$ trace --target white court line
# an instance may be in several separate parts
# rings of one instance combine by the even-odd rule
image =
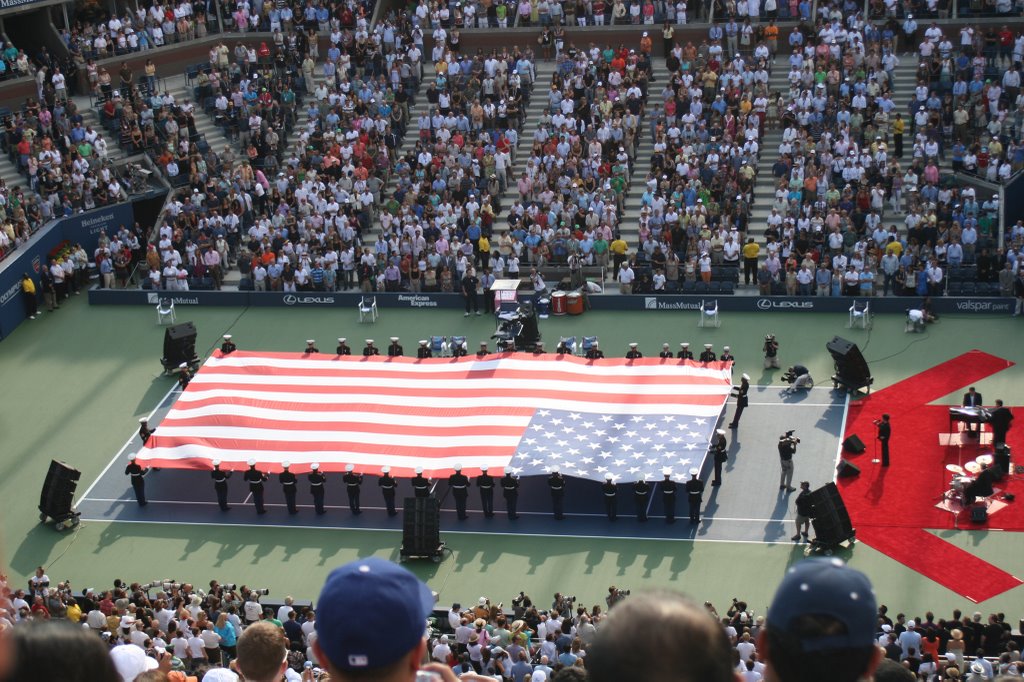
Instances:
[[[850,399],[850,395],[847,391],[841,423],[841,429],[838,438],[837,452],[835,460],[835,468],[833,474],[833,482],[837,481],[837,476],[839,463],[842,457],[843,436],[847,422]]]
[[[79,497],[77,503],[73,507],[82,502],[105,475],[112,466],[121,459],[125,451],[129,449],[138,433],[136,430],[132,435],[110,461],[84,493]],[[158,403],[156,407],[146,416],[147,420],[152,418],[159,410],[168,397],[178,389],[177,385],[173,385]]]
[[[814,407],[823,408],[839,407],[841,403],[808,403],[800,402],[796,403],[774,402],[749,402],[747,406],[770,406],[793,407]]]
[[[790,520],[786,517],[778,518],[747,518],[706,516],[708,520],[714,522],[740,522],[761,523],[785,522]],[[197,501],[157,500],[148,499],[147,504],[189,505],[196,506],[217,506],[217,502]],[[88,502],[121,503],[130,506],[137,505],[133,498],[90,498]],[[579,517],[603,518],[607,514],[601,513],[574,513],[564,515],[568,518]],[[520,511],[519,516],[551,516],[552,512]],[[340,510],[349,510],[348,505],[325,505],[325,509]],[[360,505],[362,510],[385,511],[387,507],[369,506]],[[287,508],[285,503],[266,503],[264,507]],[[484,516],[482,511],[468,509],[467,514],[475,516]],[[315,505],[298,504],[297,508],[308,509],[313,509]],[[660,515],[649,515],[648,519],[665,519]],[[622,518],[634,518],[635,515],[624,514]],[[441,509],[442,512],[454,513],[455,510]],[[503,512],[496,510],[495,515],[500,516]],[[345,529],[345,526],[338,526],[337,529]],[[106,520],[110,519],[93,519],[88,520]]]
[[[589,535],[575,535],[536,533],[532,536],[536,536],[567,539],[628,540],[675,542],[713,542],[733,544],[774,545],[794,545],[793,541],[784,539],[779,541],[737,540],[706,538],[672,537],[671,538],[659,537]],[[225,523],[191,522],[188,526],[213,526],[221,528],[236,527],[240,528],[263,529],[273,528],[293,530],[298,529],[336,532],[340,530],[368,532],[378,532],[401,533],[403,529],[369,528],[345,528],[299,525]],[[521,532],[500,532],[485,530],[466,531],[443,529],[441,533],[461,535],[477,535],[523,537]],[[90,519],[83,518],[83,520],[138,524],[171,525],[180,526],[180,522],[168,521]],[[689,523],[681,522],[679,528],[687,528]]]

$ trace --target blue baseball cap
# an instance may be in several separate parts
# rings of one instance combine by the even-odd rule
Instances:
[[[802,651],[806,653],[852,648],[868,647],[874,645],[878,612],[873,588],[866,575],[847,566],[839,558],[815,558],[801,561],[790,568],[778,588],[767,614],[767,626],[782,633],[799,637]],[[830,616],[845,625],[846,633],[814,638],[809,638],[793,630],[795,620],[806,615]]]
[[[412,573],[387,560],[371,557],[354,561],[333,570],[328,577],[321,591],[316,610],[317,641],[321,650],[336,668],[344,670],[376,669],[396,662],[413,649],[425,635],[428,617],[433,609],[434,600],[432,591]]]

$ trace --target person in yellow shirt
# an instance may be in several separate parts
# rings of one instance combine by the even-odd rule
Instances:
[[[613,256],[613,277],[618,271],[621,263],[625,260],[628,249],[628,245],[620,236],[616,236],[609,246],[609,250]]]
[[[746,285],[750,285],[752,282],[756,283],[756,277],[760,247],[751,236],[743,246],[741,250],[744,266],[744,280]]]
[[[35,283],[27,273],[23,273],[23,277],[21,283],[24,301],[26,317],[33,320],[36,318],[38,307],[37,292]]]
[[[886,255],[890,254],[894,255],[898,258],[902,255],[903,249],[902,243],[898,240],[894,238],[890,238],[890,240],[885,247],[885,251]]]
[[[82,611],[76,600],[72,598],[68,602],[66,609],[66,617],[69,622],[76,624],[80,622],[82,615]]]
[[[477,259],[477,267],[481,269],[485,267],[491,252],[490,243],[488,237],[482,233],[477,244],[476,261]]]

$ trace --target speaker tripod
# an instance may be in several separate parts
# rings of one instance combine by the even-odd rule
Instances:
[[[872,464],[879,464],[881,461],[878,455],[878,438],[876,437],[873,441],[873,453]]]

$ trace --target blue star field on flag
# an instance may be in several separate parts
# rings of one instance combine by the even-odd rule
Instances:
[[[688,481],[690,468],[701,468],[715,425],[715,419],[680,415],[591,414],[547,409],[540,409],[535,412],[510,464],[511,472],[522,476],[549,474],[556,466],[563,475],[603,481],[609,473],[616,483],[635,481],[644,477],[648,480],[661,480],[667,470],[675,481],[682,482]]]

